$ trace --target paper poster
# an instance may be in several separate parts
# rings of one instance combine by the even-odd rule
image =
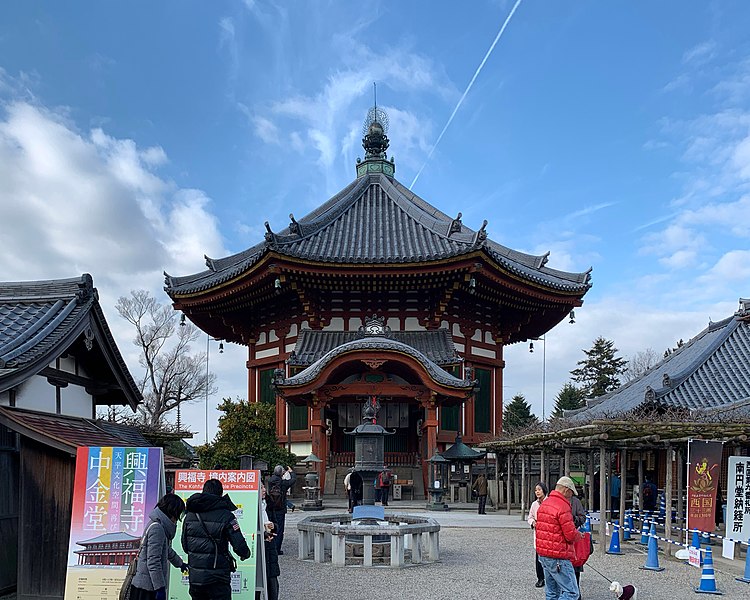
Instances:
[[[186,500],[193,494],[202,492],[204,483],[209,479],[218,479],[222,484],[224,493],[229,495],[232,501],[238,507],[234,514],[251,551],[251,557],[241,562],[236,555],[237,571],[232,574],[231,586],[233,600],[254,600],[256,588],[256,567],[259,544],[258,535],[259,494],[261,471],[249,470],[178,470],[175,475],[174,492]],[[176,569],[170,569],[170,577],[169,600],[190,600],[189,591],[189,576],[184,576]],[[181,544],[182,520],[177,525],[177,530],[173,547],[187,562],[188,557]]]
[[[728,539],[722,539],[722,556],[727,559],[734,560],[735,544],[734,540]]]
[[[731,456],[728,463],[726,520],[726,537],[743,541],[750,539],[750,457],[744,456]]]
[[[149,514],[165,491],[162,449],[141,447],[79,447],[77,452],[65,594],[65,600],[117,600],[129,564],[138,551],[141,537]]]
[[[688,560],[689,565],[699,568],[701,567],[701,560],[700,556],[701,550],[695,547],[689,547],[688,550],[689,555]]]
[[[717,488],[720,476],[720,469],[723,447],[721,442],[690,440],[688,444],[688,485],[687,489],[688,507],[688,530],[696,529],[706,532],[714,532],[716,525],[716,504]]]

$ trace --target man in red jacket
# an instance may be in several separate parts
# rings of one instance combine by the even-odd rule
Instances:
[[[537,514],[536,531],[536,550],[545,573],[546,593],[546,600],[579,600],[579,591],[572,562],[575,554],[573,543],[582,535],[575,527],[572,516],[570,498],[577,493],[574,481],[565,475],[558,480],[555,488],[540,506]]]

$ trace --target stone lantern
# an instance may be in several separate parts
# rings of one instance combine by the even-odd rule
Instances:
[[[448,461],[444,458],[435,450],[434,456],[427,460],[429,464],[428,478],[429,480],[428,499],[427,510],[447,510],[448,508],[442,499],[446,488],[448,476]]]
[[[318,464],[323,462],[313,453],[312,453],[302,461],[307,465],[307,472],[305,476],[305,485],[303,489],[305,493],[305,497],[302,503],[301,507],[303,511],[318,511],[323,509],[322,500],[320,496],[319,478],[317,472]]]
[[[396,432],[389,432],[377,423],[377,414],[380,408],[380,404],[377,397],[373,396],[364,404],[362,412],[362,422],[351,432],[344,433],[355,436],[355,470],[361,475],[363,483],[363,505],[374,505],[374,481],[378,473],[384,468],[384,435],[391,435]]]

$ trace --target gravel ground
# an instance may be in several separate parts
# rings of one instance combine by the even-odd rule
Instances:
[[[423,600],[482,600],[493,599],[510,600],[545,599],[544,590],[534,588],[535,576],[530,532],[516,523],[490,527],[483,526],[489,522],[473,519],[472,524],[466,524],[470,517],[461,515],[462,528],[444,526],[450,518],[450,512],[441,519],[441,563],[400,569],[349,567],[344,568],[298,560],[296,523],[301,517],[290,514],[284,546],[285,555],[280,557],[281,574],[281,599],[330,599],[338,596],[357,600],[402,597]],[[582,595],[585,600],[612,600],[608,579],[636,585],[642,597],[651,600],[680,600],[696,597],[693,590],[700,582],[700,571],[681,562],[660,557],[661,566],[667,567],[661,572],[644,571],[639,568],[645,563],[645,553],[628,543],[623,546],[624,556],[605,555],[597,546],[582,576]],[[735,581],[735,577],[742,574],[744,562],[736,561],[728,567],[716,565],[716,585],[726,598],[750,599],[750,585]]]

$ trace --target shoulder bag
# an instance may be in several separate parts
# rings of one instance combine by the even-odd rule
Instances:
[[[143,547],[144,541],[149,530],[155,523],[153,520],[146,529],[143,534],[140,541],[138,551],[130,563],[119,593],[119,600],[130,600],[132,582],[137,571],[138,561]]]
[[[214,545],[215,549],[215,556],[213,568],[216,569],[218,561],[218,543],[216,539],[211,535],[207,527],[201,517],[199,513],[194,513],[201,524],[204,530]],[[235,572],[237,565],[236,561],[232,555],[228,552],[227,558],[231,566],[231,572]]]

